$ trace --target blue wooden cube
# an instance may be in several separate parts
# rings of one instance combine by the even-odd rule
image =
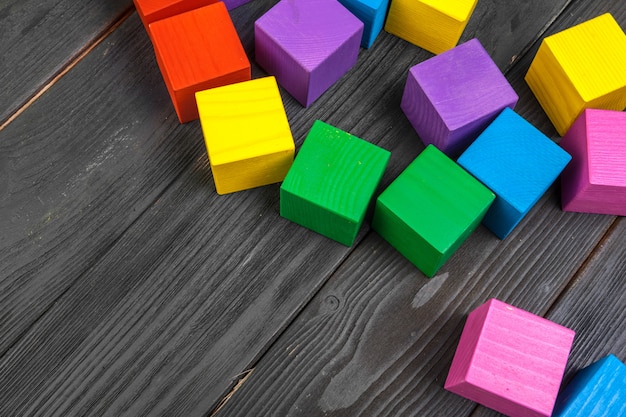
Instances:
[[[496,194],[496,199],[483,220],[483,224],[502,240],[506,237],[530,210],[560,174],[571,159],[570,155],[532,125],[508,107],[485,130],[459,158],[457,162]]]
[[[577,416],[594,417],[605,417],[626,416],[626,365],[615,356],[611,354],[579,371],[559,396],[555,405],[553,417],[573,417]]]
[[[389,4],[389,0],[339,0],[341,4],[345,7],[364,23],[364,30],[361,42],[361,46],[365,48],[370,48],[381,31],[383,27]]]

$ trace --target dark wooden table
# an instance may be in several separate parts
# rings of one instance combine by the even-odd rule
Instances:
[[[432,280],[427,278],[366,226],[352,248],[343,246],[279,217],[279,184],[219,197],[215,192],[198,121],[179,125],[159,72],[150,43],[130,0],[41,2],[33,0],[5,0],[0,7],[0,416],[156,416],[482,416],[494,413],[442,389],[467,313],[492,296],[575,329],[577,334],[565,377],[609,353],[626,360],[626,220],[620,217],[562,212],[557,182],[506,240],[501,241],[481,225]],[[408,69],[432,55],[383,31],[372,48],[361,51],[358,64],[313,105],[305,109],[283,91],[283,99],[298,148],[315,119],[320,119],[393,152],[380,189],[389,184],[424,148],[399,107]],[[623,0],[480,0],[461,41],[478,37],[521,97],[516,110],[558,143],[559,138],[523,79],[542,38],[608,11],[626,29],[626,5]],[[276,1],[255,0],[231,13],[251,62],[254,56],[253,22]],[[254,65],[253,78],[265,73]]]

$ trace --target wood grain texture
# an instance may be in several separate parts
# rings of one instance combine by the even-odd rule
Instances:
[[[250,80],[251,76],[250,63],[228,11],[223,2],[218,2],[151,23],[148,29],[158,64],[180,122],[185,123],[198,118],[198,111],[195,98],[195,92],[217,87]]]
[[[451,158],[457,158],[499,114],[505,107],[514,108],[518,100],[517,95],[477,38],[473,39],[452,49],[418,64],[410,68],[400,106],[425,145],[433,144]]]
[[[377,198],[371,227],[429,277],[433,276],[437,271],[461,245],[480,223],[496,196],[475,178],[434,146],[430,144]]]
[[[500,412],[511,417],[551,417],[574,337],[575,332],[558,324],[495,299],[491,299],[471,312],[468,316],[445,383],[445,389]]]
[[[569,211],[610,214],[626,216],[626,113],[606,110],[587,109],[583,112],[560,142],[561,146],[572,155],[572,161],[566,168],[561,176],[562,206],[564,210]]]
[[[253,80],[205,90],[196,93],[196,100],[206,148],[217,193],[224,194],[239,191],[283,181],[293,161],[295,149],[294,142],[278,86],[274,77],[270,76]]]
[[[313,125],[299,151],[298,155],[280,188],[280,213],[283,217],[348,246],[352,245],[363,223],[367,211],[390,158],[389,152],[366,141],[318,120]]]
[[[0,65],[0,124],[3,122],[57,74],[88,45],[94,41],[132,8],[132,0],[92,1],[85,2],[61,1],[44,5],[34,0],[11,0],[2,2],[0,9],[0,50],[2,54]]]
[[[548,192],[503,244],[481,227],[448,262],[440,277],[428,280],[373,232],[347,257],[350,250],[279,218],[277,185],[221,197],[214,195],[198,122],[180,127],[150,51],[149,41],[138,18],[134,15],[0,134],[0,171],[1,207],[2,253],[0,268],[3,349],[0,365],[1,414],[60,415],[207,415],[238,380],[245,381],[223,410],[226,415],[261,415],[255,410],[282,411],[315,415],[319,401],[336,415],[469,415],[475,405],[444,392],[442,385],[460,333],[463,316],[490,295],[543,315],[556,298],[566,304],[549,312],[574,321],[581,343],[573,347],[578,365],[602,351],[613,350],[623,359],[624,225],[612,217],[560,212],[554,190]],[[314,120],[320,119],[393,151],[383,184],[389,184],[421,150],[415,132],[398,109],[407,69],[431,55],[386,33],[381,33],[374,47],[363,52],[351,72],[328,89],[324,97],[305,109],[286,93],[283,100],[297,146],[301,145]],[[480,1],[463,36],[479,38],[520,92],[524,114],[553,136],[553,128],[522,80],[534,41],[570,1],[512,3],[499,0]],[[576,1],[550,30],[558,30],[578,19],[609,9],[622,25],[626,18],[622,0]],[[231,12],[247,54],[254,52],[253,23],[275,2],[256,0]],[[570,280],[600,240],[602,244],[582,274]],[[329,283],[294,323],[289,325],[331,275]],[[253,63],[252,76],[268,75]],[[397,322],[411,324],[414,328],[397,327]],[[598,286],[597,275],[608,277]]]
[[[439,54],[456,46],[477,4],[477,0],[463,0],[452,2],[444,0],[419,0],[415,1],[403,0],[391,0],[388,14],[385,24],[385,30],[435,54]]]
[[[482,222],[501,239],[505,239],[538,200],[548,189],[571,160],[571,156],[524,118],[509,108],[505,108],[497,117],[463,153],[456,162],[464,168],[496,194],[496,199]]]
[[[571,417],[583,415],[591,417],[599,417],[620,416],[626,414],[626,365],[613,355],[609,355],[580,370],[560,394],[554,412],[554,417]]]
[[[287,0],[279,2],[255,22],[255,60],[266,71],[277,78],[279,85],[284,88],[305,107],[310,105],[356,64],[359,53],[364,24],[336,0]]]
[[[626,64],[626,35],[610,13],[605,13],[544,39],[526,75],[526,80],[544,109],[560,134],[564,135],[585,108],[597,108],[622,111],[626,106],[626,76],[622,70]]]

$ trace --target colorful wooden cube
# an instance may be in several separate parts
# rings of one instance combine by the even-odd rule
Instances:
[[[552,417],[605,417],[626,416],[626,365],[615,356],[611,354],[579,371],[558,397]]]
[[[501,239],[505,238],[525,216],[556,179],[571,159],[570,155],[532,125],[512,110],[507,108],[493,122],[467,149],[456,161],[496,194],[496,199],[483,220],[483,224]]]
[[[211,4],[215,3],[220,0],[133,0],[138,14],[147,30],[149,24],[153,22],[202,7]]]
[[[257,63],[269,73],[276,77],[280,85],[305,107],[310,105],[318,98],[343,75],[354,66],[357,61],[364,24],[336,0],[281,0],[255,22],[255,54]]]
[[[595,108],[611,110],[623,110],[626,105],[626,36],[612,16],[607,13],[544,39],[530,67],[525,79],[560,135],[564,135],[585,108]]]
[[[226,7],[222,1],[151,23],[148,27],[155,51],[157,61],[180,122],[184,123],[198,118],[198,112],[195,100],[195,92],[207,89],[248,80],[252,77],[250,64]]]
[[[549,417],[553,409],[570,352],[575,333],[571,330],[548,320],[495,299],[491,299],[470,313],[465,325],[444,386],[447,390],[511,417]]]
[[[386,31],[435,54],[439,54],[456,46],[477,4],[477,0],[391,0],[389,11],[385,25]]]
[[[486,51],[477,39],[473,39],[437,56],[433,57],[414,66],[409,71],[401,103],[401,108],[425,145],[432,144],[451,157],[457,157],[499,114],[505,107],[514,108],[518,100],[518,96]]]
[[[372,225],[373,229],[426,275],[432,277],[465,240],[478,225],[495,197],[494,194],[434,146],[430,144],[377,198]]]
[[[389,0],[339,0],[345,7],[364,23],[364,30],[361,42],[361,46],[365,48],[370,48],[381,31],[383,27],[387,13]]]
[[[265,77],[249,81],[206,90],[196,93],[201,124],[211,168],[218,194],[225,194],[283,181],[293,161],[295,145],[275,77]]]
[[[580,116],[560,142],[561,147],[572,155],[572,161],[564,170],[561,177],[562,207],[564,211],[571,211],[626,216],[626,113],[606,110],[587,109]]]
[[[138,14],[147,30],[150,23],[166,18],[202,7],[219,1],[221,0],[133,0]],[[222,0],[229,11],[252,0]]]
[[[365,214],[390,158],[390,153],[384,149],[320,121],[315,121],[280,189],[280,213],[283,217],[348,246],[352,245],[363,222]]]

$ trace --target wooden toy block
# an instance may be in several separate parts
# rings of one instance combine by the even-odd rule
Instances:
[[[202,7],[211,4],[215,3],[220,0],[133,0],[138,14],[147,30],[149,24],[153,22]]]
[[[570,155],[537,129],[511,109],[506,108],[494,121],[467,149],[456,161],[496,194],[496,199],[484,218],[483,224],[501,239],[505,239],[556,179],[571,159]]]
[[[528,84],[560,135],[564,135],[585,108],[593,108],[622,111],[626,105],[626,36],[612,16],[607,13],[548,37],[543,40],[525,78]]]
[[[364,30],[360,45],[365,48],[370,48],[381,31],[383,27],[387,13],[389,0],[338,0],[343,5],[358,18],[364,23]]]
[[[196,96],[201,124],[211,168],[218,194],[225,194],[279,182],[283,180],[293,161],[295,147],[294,142],[277,83],[274,77],[266,77],[197,92]]]
[[[491,299],[470,313],[465,325],[444,386],[447,390],[511,417],[549,417],[553,409],[570,352],[575,333],[569,329],[538,316],[495,299]]]
[[[257,63],[269,73],[276,77],[280,85],[305,107],[309,106],[353,66],[357,61],[364,24],[336,0],[281,0],[255,22],[255,54]]]
[[[433,144],[451,158],[457,157],[499,114],[505,107],[514,108],[518,100],[518,96],[486,51],[476,38],[413,66],[409,71],[401,103],[401,108],[417,132],[424,144]]]
[[[377,146],[318,120],[314,123],[280,189],[280,215],[290,220],[347,246],[352,245],[363,222],[365,214],[390,158],[389,152]]]
[[[427,276],[432,277],[478,225],[496,196],[435,147],[429,144],[422,153],[386,188],[376,201],[372,226],[379,234]]]
[[[586,109],[580,116],[560,142],[561,147],[572,155],[572,162],[566,167],[561,176],[562,207],[564,211],[571,211],[626,216],[626,113],[607,110]]]
[[[251,70],[249,61],[224,3],[219,2],[151,23],[148,28],[154,47],[157,61],[180,122],[184,123],[198,118],[198,112],[195,100],[195,92],[251,79]]]
[[[456,46],[477,4],[477,0],[391,0],[389,11],[385,25],[385,30],[390,33],[435,54],[439,54]]]
[[[153,22],[202,7],[219,1],[221,0],[133,0],[138,14],[147,30],[149,24]],[[229,11],[252,0],[223,0],[223,1]]]
[[[605,417],[626,416],[626,365],[615,356],[611,354],[602,359],[580,370],[559,396],[558,396],[554,410],[553,417]]]

